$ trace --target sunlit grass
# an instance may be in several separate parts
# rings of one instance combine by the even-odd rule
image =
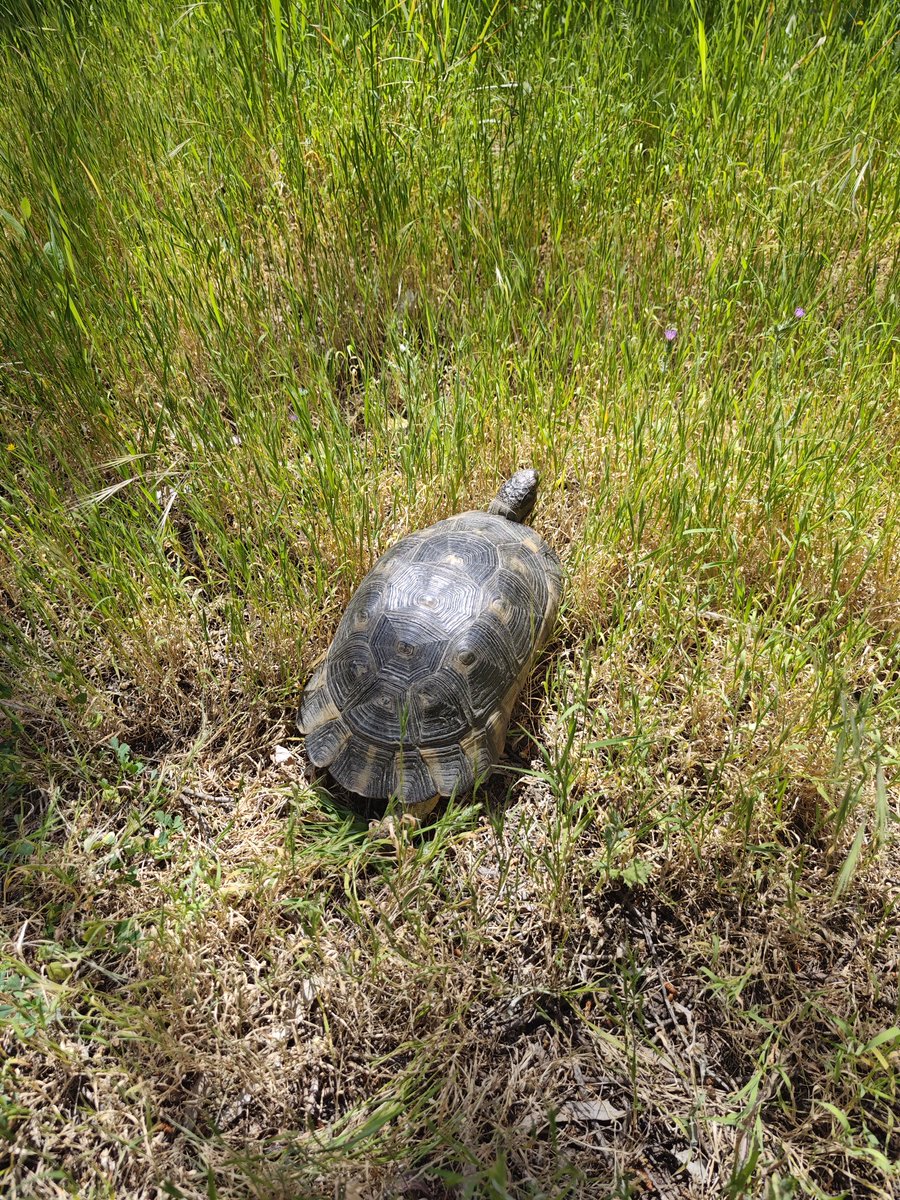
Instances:
[[[899,357],[900,45],[893,5],[649,4],[234,4],[28,3],[0,7],[0,486],[5,810],[0,1178],[11,1196],[605,1196],[889,1196],[897,1181],[896,773],[900,743]],[[535,523],[567,564],[560,628],[516,715],[530,772],[502,774],[481,797],[439,813],[423,835],[367,838],[364,822],[306,784],[299,762],[272,763],[276,744],[302,749],[295,726],[300,686],[370,562],[404,532],[491,498],[501,478],[527,464],[543,476]]]

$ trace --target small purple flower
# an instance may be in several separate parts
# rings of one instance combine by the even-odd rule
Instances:
[[[799,306],[795,308],[794,313],[795,318],[799,319],[803,318],[806,314],[805,309]]]
[[[294,410],[289,410],[288,415],[288,420],[293,423],[298,420],[298,416]]]
[[[665,339],[669,344],[674,343],[678,335],[677,329],[673,327],[669,327],[665,329],[664,334]]]

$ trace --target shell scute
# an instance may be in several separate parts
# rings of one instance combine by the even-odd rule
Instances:
[[[355,735],[361,736],[371,743],[391,747],[395,747],[408,743],[414,743],[420,738],[414,709],[404,689],[385,685],[372,693],[369,698],[345,711],[344,720]]]
[[[332,762],[348,744],[352,734],[341,716],[313,728],[307,735],[306,741],[307,751],[312,762],[317,766],[325,766]]]
[[[505,692],[517,676],[521,665],[517,660],[516,649],[510,629],[494,613],[486,612],[466,632],[449,647],[445,663],[464,680],[472,714],[477,719],[494,709]]]
[[[436,622],[423,622],[414,611],[401,610],[382,615],[373,629],[370,641],[371,653],[385,681],[389,681],[404,689],[414,682],[433,673],[439,664],[443,650],[443,634]]]
[[[443,531],[432,537],[423,539],[414,557],[415,563],[432,564],[442,567],[479,584],[483,584],[494,574],[499,564],[498,550],[487,537],[480,536],[476,531],[464,529]]]
[[[425,634],[427,630],[435,640],[445,640],[477,617],[483,603],[482,589],[476,581],[448,567],[429,562],[404,564],[390,578],[384,600],[385,610],[394,613],[402,613]]]
[[[363,634],[356,631],[348,631],[345,637],[330,649],[327,660],[327,687],[335,703],[342,711],[358,701],[378,684],[378,667],[370,647],[369,639]]]
[[[352,735],[335,759],[328,764],[328,769],[341,785],[360,795],[372,798],[391,795],[396,789],[396,754],[393,749],[373,743],[358,735]]]
[[[424,747],[419,751],[429,771],[433,785],[432,793],[446,796],[463,793],[473,786],[475,779],[473,767],[457,740],[447,745],[435,745]]]
[[[418,735],[424,745],[436,745],[457,740],[471,725],[472,719],[466,686],[456,671],[443,667],[425,680],[415,685],[409,693]]]

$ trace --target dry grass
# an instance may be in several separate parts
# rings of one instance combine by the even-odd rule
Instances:
[[[878,1194],[885,1163],[848,1147],[843,1120],[861,1123],[895,1147],[891,1043],[873,1044],[896,1017],[895,853],[858,874],[850,897],[828,901],[836,871],[828,853],[797,837],[742,852],[721,826],[699,836],[692,814],[670,801],[610,853],[610,829],[628,816],[612,796],[606,818],[579,797],[576,837],[546,781],[493,787],[485,809],[456,810],[422,839],[377,843],[326,809],[304,784],[266,761],[272,744],[261,728],[189,774],[169,760],[171,841],[153,824],[104,820],[90,849],[70,835],[8,875],[5,904],[24,978],[20,1012],[39,1026],[8,1058],[4,1077],[24,1115],[14,1120],[8,1183],[31,1194],[69,1194],[51,1179],[59,1163],[86,1193],[156,1196],[165,1180],[174,1195],[204,1196],[210,1174],[220,1195],[452,1195],[461,1187],[542,1188],[546,1195],[610,1194],[626,1180],[636,1194],[721,1196],[742,1169],[814,1179],[825,1194]],[[59,913],[52,941],[41,935],[47,912]]]
[[[30,858],[7,871],[4,902],[20,982],[3,1079],[13,1097],[7,1177],[13,1194],[67,1195],[69,1178],[86,1194],[206,1196],[210,1183],[221,1196],[437,1196],[463,1194],[720,1196],[752,1177],[806,1179],[827,1195],[890,1194],[883,1181],[896,1143],[896,1045],[883,1035],[897,1018],[896,848],[866,851],[849,890],[835,897],[844,852],[823,833],[826,750],[804,764],[769,728],[809,704],[808,686],[777,697],[781,711],[732,727],[727,696],[734,682],[721,625],[713,622],[705,661],[720,667],[703,689],[670,683],[639,767],[628,699],[655,691],[639,636],[618,655],[598,653],[587,683],[572,652],[557,644],[522,713],[544,754],[521,781],[499,775],[479,804],[442,813],[432,830],[377,840],[306,785],[300,761],[274,766],[273,748],[292,739],[291,717],[212,719],[194,740],[142,758],[143,772],[99,742],[89,772],[105,781],[94,789],[60,777],[32,796],[30,824],[44,827]],[[778,784],[744,819],[734,799],[759,784],[763,770]],[[618,735],[595,750],[597,712]],[[581,717],[573,738],[562,716],[575,703]],[[867,1129],[870,1151],[851,1137]],[[676,654],[689,677],[690,655]]]

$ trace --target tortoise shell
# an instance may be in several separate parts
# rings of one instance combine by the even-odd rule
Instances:
[[[562,571],[558,557],[533,529],[517,521],[488,512],[472,511],[451,517],[401,540],[378,560],[353,595],[325,659],[314,672],[304,692],[301,714],[308,756],[347,789],[368,798],[396,796],[405,804],[420,804],[436,797],[463,793],[489,774],[503,751],[512,706],[554,624],[562,589]]]

